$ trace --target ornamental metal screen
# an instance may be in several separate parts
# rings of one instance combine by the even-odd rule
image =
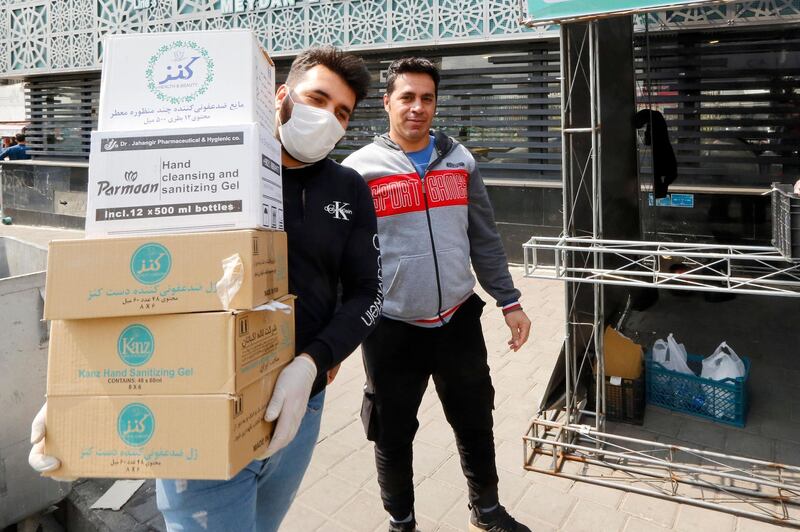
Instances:
[[[265,48],[275,57],[292,56],[312,44],[333,44],[347,49],[377,51],[392,48],[418,48],[431,46],[506,42],[556,36],[555,28],[546,26],[534,29],[523,28],[519,23],[522,13],[520,0],[269,0],[246,1],[214,0],[0,0],[0,76],[61,73],[100,68],[102,50],[101,41],[105,34],[250,28],[256,32]],[[800,20],[800,0],[772,0],[722,4],[686,9],[668,10],[647,15],[654,32],[701,27],[719,27],[770,24]],[[644,19],[643,15],[637,17],[637,30],[641,29]],[[237,3],[245,7],[236,12]]]

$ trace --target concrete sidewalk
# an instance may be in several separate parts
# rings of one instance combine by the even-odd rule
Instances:
[[[482,320],[496,393],[495,434],[502,503],[535,530],[555,530],[547,522],[553,515],[549,496],[555,493],[551,487],[566,482],[525,472],[522,468],[523,453],[522,436],[539,401],[538,395],[549,377],[563,338],[563,289],[561,284],[523,278],[521,267],[512,270],[517,284],[524,294],[523,303],[533,322],[533,338],[517,354],[506,348],[510,335],[500,311],[484,293],[479,294],[488,302]],[[366,440],[359,416],[364,378],[361,356],[358,351],[345,361],[335,382],[328,388],[319,442],[297,499],[280,530],[302,532],[314,530],[335,531],[362,531],[385,530],[387,520],[381,504],[371,443]],[[466,483],[462,474],[453,436],[431,382],[421,405],[419,417],[420,425],[414,448],[414,480],[416,488],[416,510],[420,528],[425,532],[465,530],[468,517]]]
[[[523,303],[533,323],[533,337],[519,353],[513,353],[505,347],[509,334],[499,309],[488,303],[482,321],[489,352],[489,362],[497,395],[495,415],[495,438],[499,471],[501,501],[513,515],[537,532],[708,532],[753,532],[785,530],[781,527],[733,516],[728,514],[523,470],[522,436],[535,412],[560,349],[564,334],[564,297],[562,283],[522,278],[522,268],[512,268],[515,281],[523,294]],[[328,389],[320,440],[298,497],[281,529],[286,532],[331,531],[369,532],[386,530],[388,523],[381,504],[371,443],[366,440],[359,417],[364,376],[359,352],[344,363],[337,379]],[[468,517],[466,483],[461,471],[454,439],[431,382],[421,407],[420,426],[415,442],[414,466],[416,493],[416,510],[420,528],[424,532],[465,530]],[[653,415],[670,415],[656,409]]]

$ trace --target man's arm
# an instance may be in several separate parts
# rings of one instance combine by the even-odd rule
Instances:
[[[496,228],[493,211],[486,188],[482,180],[480,172],[476,166],[469,178],[468,233],[470,244],[470,253],[472,264],[481,285],[497,302],[499,306],[504,306],[519,300],[520,293],[514,286],[508,267],[508,263],[501,239]]]
[[[505,320],[511,332],[511,339],[507,342],[510,348],[516,352],[527,341],[531,325],[519,302],[520,292],[514,286],[508,267],[508,263],[501,239],[497,231],[492,207],[477,164],[469,177],[468,234],[470,245],[470,253],[472,264],[481,285],[497,302],[498,306],[502,307]]]
[[[381,270],[376,218],[370,190],[360,176],[356,176],[357,196],[354,226],[345,247],[341,263],[342,303],[329,323],[298,355],[280,374],[265,414],[265,419],[270,422],[278,420],[272,439],[266,452],[266,457],[273,454],[288,444],[294,437],[299,427],[316,376],[337,366],[359,345],[377,323],[382,307]]]
[[[364,181],[359,178],[356,183],[357,193],[354,226],[344,250],[341,263],[342,303],[329,323],[303,350],[314,360],[318,372],[325,372],[341,363],[366,337],[377,323],[381,313],[383,298],[381,283],[381,273],[380,254],[377,235],[377,222],[370,190]]]

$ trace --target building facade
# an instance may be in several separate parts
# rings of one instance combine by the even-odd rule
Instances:
[[[349,134],[335,152],[341,157],[387,127],[380,99],[385,68],[393,58],[410,54],[426,55],[438,63],[443,72],[437,125],[472,149],[488,184],[510,257],[520,260],[519,244],[533,234],[557,234],[562,224],[558,31],[553,27],[531,29],[521,26],[523,1],[513,0],[0,0],[0,79],[25,80],[29,143],[34,159],[28,166],[3,163],[3,207],[23,220],[81,226],[85,199],[89,137],[96,120],[103,38],[106,34],[251,28],[275,60],[281,80],[292,57],[310,45],[331,44],[363,54],[373,74],[373,91],[355,115]],[[795,90],[784,90],[798,67],[793,26],[800,20],[800,0],[773,0],[764,2],[729,3],[636,16],[638,65],[653,50],[652,69],[643,70],[636,89],[643,103],[660,105],[678,130],[699,138],[679,158],[690,183],[708,184],[705,163],[710,143],[727,139],[731,121],[745,121],[744,143],[776,142],[787,135],[770,129],[774,116]],[[776,152],[772,160],[763,159],[761,144],[754,149],[728,143],[711,148],[718,154],[733,156],[714,167],[724,175],[752,174],[751,162],[760,177],[781,169],[788,153]],[[744,78],[744,58],[750,58],[763,76],[745,80],[753,90],[728,95],[722,86],[703,87],[711,78],[731,84]],[[734,101],[739,111],[707,110],[724,99]],[[705,140],[697,136],[706,123],[719,132]],[[784,51],[782,60],[771,59],[775,50],[767,42]],[[732,32],[749,36],[733,45]],[[740,74],[725,75],[736,66]]]

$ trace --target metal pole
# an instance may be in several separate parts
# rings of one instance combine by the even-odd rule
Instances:
[[[564,237],[570,236],[571,230],[569,219],[571,210],[572,186],[572,177],[570,155],[572,147],[571,139],[567,132],[571,124],[567,105],[571,84],[569,75],[572,71],[569,67],[570,49],[568,25],[560,25],[560,53],[561,101],[562,177],[563,181],[562,202]],[[564,297],[565,309],[565,332],[564,351],[566,383],[565,392],[565,400],[566,420],[569,424],[573,421],[572,414],[572,395],[571,382],[572,332],[570,322],[572,287],[567,283]],[[565,269],[569,268],[571,261],[569,257],[565,257]]]

